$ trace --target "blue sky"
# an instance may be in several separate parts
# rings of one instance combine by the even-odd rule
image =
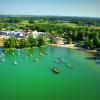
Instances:
[[[0,14],[5,14],[22,15],[50,15],[67,16],[81,16],[96,17],[100,17],[100,0],[0,0]]]

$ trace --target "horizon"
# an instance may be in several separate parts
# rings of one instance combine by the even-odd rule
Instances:
[[[0,15],[21,15],[38,16],[64,16],[81,17],[93,17],[100,18],[100,12],[99,14],[100,5],[99,7],[100,1],[98,0],[83,0],[85,1],[77,0],[16,0],[18,1],[14,0],[0,0]]]
[[[80,18],[98,18],[99,20],[100,17],[96,16],[98,17],[94,16],[68,16],[64,15],[66,16],[62,15],[30,15],[22,14],[24,15],[16,14],[0,14],[0,16],[7,16],[14,17],[18,17],[22,16],[23,18],[23,16],[28,17],[32,16],[30,17],[67,17]]]

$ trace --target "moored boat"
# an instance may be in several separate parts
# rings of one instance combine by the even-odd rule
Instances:
[[[15,62],[12,63],[16,65],[18,64],[15,60]]]
[[[59,71],[58,67],[54,67],[53,70],[54,73],[59,73]]]

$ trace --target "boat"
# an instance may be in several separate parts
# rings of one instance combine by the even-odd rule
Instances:
[[[32,54],[29,54],[29,57],[32,57]]]
[[[36,58],[36,59],[33,60],[37,62],[40,60]]]
[[[3,56],[4,56],[3,52],[2,55]]]
[[[44,56],[41,52],[40,55],[40,56]]]
[[[48,52],[44,52],[47,54],[48,54]]]
[[[21,49],[18,48],[17,50],[19,51]]]
[[[63,58],[57,58],[57,60],[61,63],[66,63],[65,59]]]
[[[62,59],[58,57],[57,59],[59,60]]]
[[[12,53],[12,55],[15,55],[15,53]]]
[[[5,62],[5,59],[2,59],[2,62]]]
[[[67,67],[71,69],[73,68],[71,65],[67,64],[66,65]]]
[[[15,62],[13,63],[16,65],[19,63]]]
[[[24,58],[26,59],[27,57],[25,54]]]
[[[65,63],[67,62],[63,59],[61,59],[61,62]]]
[[[53,70],[54,73],[59,73],[59,71],[58,67],[54,67]]]
[[[62,63],[58,60],[55,60],[55,62],[60,64]]]

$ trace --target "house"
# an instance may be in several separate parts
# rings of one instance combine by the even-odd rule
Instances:
[[[32,31],[32,33],[35,39],[36,38],[40,35],[39,34],[37,31]]]
[[[15,31],[14,34],[15,37],[19,38],[24,37],[24,34],[20,31]]]
[[[45,35],[47,33],[43,32],[32,31],[32,33],[34,37],[35,38],[36,38],[40,35]]]
[[[64,38],[58,37],[53,37],[54,43],[57,44],[64,44]]]
[[[18,38],[22,38],[26,36],[28,36],[29,33],[32,33],[34,37],[35,38],[36,38],[40,35],[45,35],[45,32],[30,31],[26,32],[27,31],[14,31],[6,30],[8,31],[2,30],[4,31],[0,31],[0,35],[3,36],[14,36]]]

